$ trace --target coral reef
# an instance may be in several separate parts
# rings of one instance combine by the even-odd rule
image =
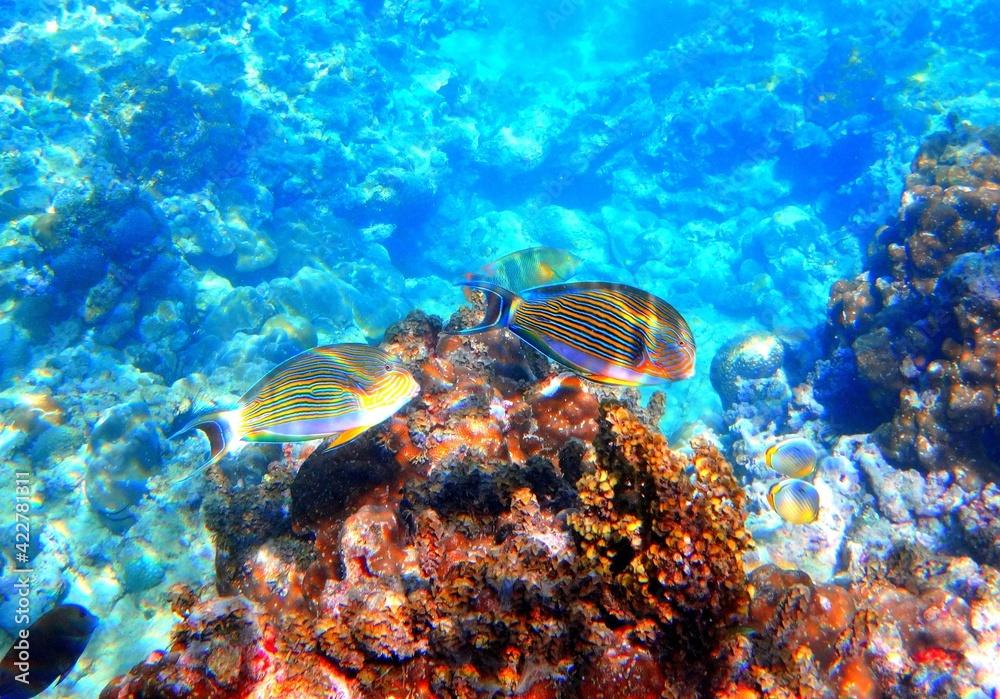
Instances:
[[[826,342],[811,371],[802,359],[808,340],[754,334],[739,336],[724,344],[713,358],[711,380],[723,403],[723,421],[729,432],[723,444],[729,449],[747,491],[748,526],[755,538],[754,562],[802,569],[818,582],[864,579],[864,566],[887,555],[894,545],[921,545],[937,554],[970,555],[979,563],[996,564],[995,485],[998,450],[996,334],[1000,318],[997,314],[998,170],[996,129],[979,130],[952,119],[949,131],[929,138],[914,159],[896,220],[877,230],[868,252],[865,271],[854,279],[838,281],[831,289]],[[820,517],[813,526],[786,528],[769,509],[764,496],[775,475],[763,465],[763,450],[781,436],[792,433],[811,440],[820,456],[814,483],[820,495]],[[784,347],[784,363],[780,351],[763,352],[764,347]],[[797,357],[795,367],[783,366],[791,355]]]
[[[880,516],[877,520],[869,517],[856,530],[857,542],[848,543],[850,567],[884,557],[892,545],[918,545],[937,553],[969,553],[979,562],[996,564],[995,542],[991,541],[992,517],[990,510],[996,487],[993,483],[984,483],[969,473],[953,473],[945,470],[925,473],[912,469],[894,469],[884,458],[878,446],[870,436],[841,438],[841,450],[859,466],[868,489],[875,496],[874,508]]]
[[[263,696],[277,687],[311,696],[334,685],[361,696],[383,696],[394,687],[411,686],[421,696],[560,696],[576,687],[605,686],[609,664],[634,664],[630,682],[603,690],[607,696],[635,696],[634,689],[704,693],[713,675],[709,655],[745,613],[748,600],[742,558],[751,542],[742,524],[743,495],[722,455],[706,441],[696,442],[690,455],[668,449],[665,439],[619,402],[600,402],[580,383],[545,392],[545,367],[498,336],[440,336],[440,321],[415,313],[390,330],[385,343],[418,370],[424,388],[418,401],[372,433],[334,452],[286,449],[255,485],[220,490],[205,503],[208,526],[215,532],[217,588],[229,597],[197,603],[175,630],[173,644],[109,685],[103,696],[131,696],[173,686],[225,696]]]
[[[756,549],[747,559],[803,568],[817,581],[864,578],[865,565],[899,540],[995,562],[996,492],[980,481],[996,479],[995,253],[995,136],[959,129],[923,149],[899,219],[880,233],[865,285],[836,292],[854,328],[840,322],[813,381],[798,385],[820,348],[814,333],[834,280],[857,275],[863,239],[892,212],[915,141],[956,117],[994,124],[997,3],[771,5],[654,3],[337,2],[15,2],[0,15],[0,382],[0,492],[14,494],[16,473],[31,474],[33,615],[63,600],[82,603],[102,620],[76,672],[50,691],[56,697],[90,696],[158,647],[134,693],[166,691],[160,671],[201,692],[313,695],[460,692],[655,696],[690,689],[655,644],[698,624],[666,624],[648,610],[611,610],[613,581],[587,568],[565,520],[578,503],[576,483],[597,471],[601,402],[612,396],[686,455],[694,433],[727,451],[744,485]],[[462,300],[452,281],[507,252],[540,244],[563,246],[583,257],[582,277],[628,282],[666,298],[692,320],[700,351],[697,375],[641,407],[638,393],[599,392],[572,380],[553,390],[548,363],[500,332],[469,340],[440,336],[441,321],[417,314],[391,327],[414,307],[446,318]],[[334,455],[248,445],[203,479],[199,439],[166,440],[174,415],[206,405],[224,405],[273,365],[314,344],[382,340],[418,374],[425,393],[411,411]],[[756,455],[769,439],[794,432],[815,440],[822,459],[816,482],[827,506],[815,528],[790,530],[767,513]],[[722,410],[708,363],[725,343],[754,330],[781,341],[782,368],[752,379],[739,362],[724,370]],[[239,603],[206,602],[169,649],[168,589],[177,582],[208,582]],[[416,571],[418,541],[487,551],[464,572],[449,559]],[[426,599],[442,577],[467,580],[463,589],[423,604],[462,623],[435,633],[411,599]],[[724,676],[747,642],[707,635],[719,648],[691,674]],[[17,566],[0,556],[0,625],[9,633]],[[621,482],[616,512],[657,519]],[[379,637],[355,631],[392,610],[403,619]],[[320,605],[345,617],[321,633],[311,624]],[[348,593],[347,580],[372,593],[372,609]],[[862,435],[877,427],[889,461]],[[466,327],[477,312],[469,309],[451,327]]]
[[[1000,272],[1000,133],[995,129],[980,130],[959,125],[928,140],[916,155],[902,198],[898,220],[880,229],[870,247],[866,271],[854,279],[837,282],[830,293],[830,322],[839,363],[852,364],[866,391],[837,397],[844,401],[868,400],[883,422],[875,432],[888,459],[899,465],[917,467],[924,471],[972,469],[991,481],[1000,476],[1000,414],[997,409],[1000,390],[1000,295],[996,281]]]
[[[513,458],[508,445],[519,444],[542,423],[532,398],[547,381],[523,379],[528,370],[502,342],[440,335],[440,321],[415,313],[390,330],[386,343],[421,372],[422,398],[373,432],[332,453],[287,447],[240,489],[223,481],[205,510],[217,543],[217,591],[175,587],[171,594],[178,621],[168,648],[154,653],[106,686],[101,697],[170,696],[345,696],[568,697],[899,697],[932,695],[936,688],[970,696],[990,696],[1000,685],[992,659],[1000,650],[1000,572],[969,559],[932,554],[899,530],[885,549],[856,553],[838,582],[816,582],[802,571],[783,570],[760,559],[743,520],[747,497],[717,447],[703,437],[679,452],[622,401],[603,399],[585,425],[574,424],[556,455]],[[858,525],[862,471],[873,484],[902,476],[881,460],[872,442],[844,437],[821,462],[816,479],[830,520],[811,533],[781,533],[789,563],[829,527],[833,544],[821,576],[829,578],[846,531],[869,531]],[[899,501],[888,502],[889,487],[880,485],[878,503],[899,526],[930,514],[950,496],[927,485]],[[506,405],[529,415],[516,421],[470,400],[456,411],[441,383],[482,391],[497,382]],[[993,487],[976,495],[980,517],[962,521],[970,540],[989,546]],[[143,551],[134,549],[124,558],[141,561],[124,579],[144,585]],[[582,385],[563,398],[588,407],[594,399]],[[444,443],[441,462],[427,455]],[[747,576],[744,561],[756,559],[757,568]],[[966,512],[953,503],[938,513]],[[591,441],[573,436],[586,426]],[[458,432],[465,447],[449,446]],[[472,432],[466,420],[484,425]]]

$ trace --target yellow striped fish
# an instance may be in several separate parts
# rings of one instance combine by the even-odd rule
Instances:
[[[797,479],[784,479],[773,485],[768,492],[767,499],[772,509],[787,522],[794,524],[806,524],[814,522],[818,518],[820,509],[819,496],[817,489],[809,482]]]
[[[805,478],[809,476],[815,471],[817,454],[812,442],[802,437],[791,437],[782,440],[771,446],[764,452],[764,459],[767,466],[784,475],[794,478]]]
[[[479,275],[469,274],[466,279],[486,278],[504,288],[516,293],[535,286],[563,281],[573,276],[582,261],[579,257],[565,250],[549,247],[540,246],[525,249],[508,254],[484,266]]]
[[[209,466],[222,458],[236,441],[265,442],[297,442],[335,437],[329,448],[344,444],[394,414],[419,392],[419,386],[411,374],[395,359],[380,349],[366,345],[346,343],[316,347],[301,353],[280,364],[258,381],[238,400],[236,409],[216,410],[197,416],[174,435],[196,428],[204,432],[210,441],[211,459],[202,466]]]
[[[526,343],[584,378],[603,383],[634,386],[688,378],[694,374],[695,343],[687,322],[670,304],[646,292],[626,285],[598,282],[577,282],[535,287],[518,295],[488,279],[474,278],[458,284],[482,291],[496,302],[487,305],[487,314],[482,324],[459,332],[468,335],[495,327],[506,327]]]

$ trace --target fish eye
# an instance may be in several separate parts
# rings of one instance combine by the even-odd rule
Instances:
[[[392,367],[392,365],[388,362],[387,361],[384,365],[385,372],[386,371],[391,371]]]

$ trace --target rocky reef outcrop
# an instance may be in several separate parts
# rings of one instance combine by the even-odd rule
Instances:
[[[722,417],[729,434],[724,440],[747,491],[748,525],[755,537],[757,561],[805,569],[819,584],[838,578],[862,579],[864,565],[884,558],[894,546],[923,546],[939,555],[970,555],[979,565],[997,562],[996,487],[1000,428],[997,339],[1000,328],[997,264],[1000,254],[999,131],[980,129],[952,120],[949,131],[933,135],[919,148],[895,219],[874,231],[862,274],[833,284],[825,334],[812,339],[756,332],[738,336],[723,344],[713,358],[711,378],[724,407]],[[764,465],[763,450],[788,433],[812,439],[819,456],[813,480],[823,504],[818,521],[809,528],[789,529],[777,525],[765,501],[766,487],[777,475]],[[819,350],[819,358],[804,366],[810,341]]]
[[[169,645],[109,684],[104,699],[144,696],[387,696],[404,691],[415,697],[686,697],[859,696],[902,696],[956,670],[949,682],[957,689],[994,686],[983,658],[997,649],[996,571],[964,559],[937,558],[918,549],[862,563],[846,588],[766,565],[747,576],[753,541],[744,525],[746,495],[729,464],[708,437],[672,449],[628,391],[614,401],[572,381],[547,391],[547,364],[536,356],[523,354],[501,333],[462,337],[444,334],[439,320],[417,313],[390,329],[384,344],[406,360],[422,383],[422,396],[387,423],[336,452],[286,450],[269,463],[258,486],[227,488],[215,471],[217,493],[206,506],[218,549],[216,589],[175,588],[174,607],[180,617]],[[458,313],[451,326],[467,323],[467,312]],[[919,630],[933,618],[936,630]]]
[[[442,334],[440,321],[416,313],[388,331],[385,345],[410,364],[424,387],[420,399],[388,423],[341,450],[272,461],[260,485],[243,491],[221,488],[211,499],[209,525],[215,532],[219,597],[190,591],[170,648],[156,653],[105,689],[104,697],[126,697],[154,691],[213,692],[213,696],[336,695],[384,696],[405,686],[420,696],[557,696],[571,689],[614,696],[703,693],[714,674],[711,652],[745,616],[749,601],[742,558],[751,541],[742,526],[742,492],[722,455],[708,443],[696,444],[691,454],[671,450],[629,394],[624,403],[603,401],[576,381],[546,392],[548,364],[499,332],[464,338]]]
[[[918,151],[902,197],[898,219],[879,229],[869,247],[866,270],[854,279],[837,282],[830,293],[830,326],[834,348],[815,385],[826,392],[833,416],[850,410],[866,412],[880,423],[874,431],[886,456],[897,465],[915,467],[927,472],[941,470],[970,471],[993,481],[1000,477],[1000,258],[1000,130],[957,126],[928,140]],[[839,370],[858,377],[856,382],[830,381]]]

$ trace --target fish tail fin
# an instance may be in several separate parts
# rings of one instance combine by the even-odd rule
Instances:
[[[473,334],[491,329],[495,327],[507,327],[511,309],[514,302],[519,299],[518,295],[488,279],[477,276],[470,276],[468,279],[458,282],[458,286],[481,291],[487,296],[487,302],[486,311],[482,322],[475,326],[457,331],[453,334],[462,335]]]
[[[213,410],[196,416],[169,437],[173,439],[193,429],[201,430],[209,440],[211,457],[208,461],[198,468],[198,472],[216,463],[224,457],[239,438],[229,417],[224,410]]]

